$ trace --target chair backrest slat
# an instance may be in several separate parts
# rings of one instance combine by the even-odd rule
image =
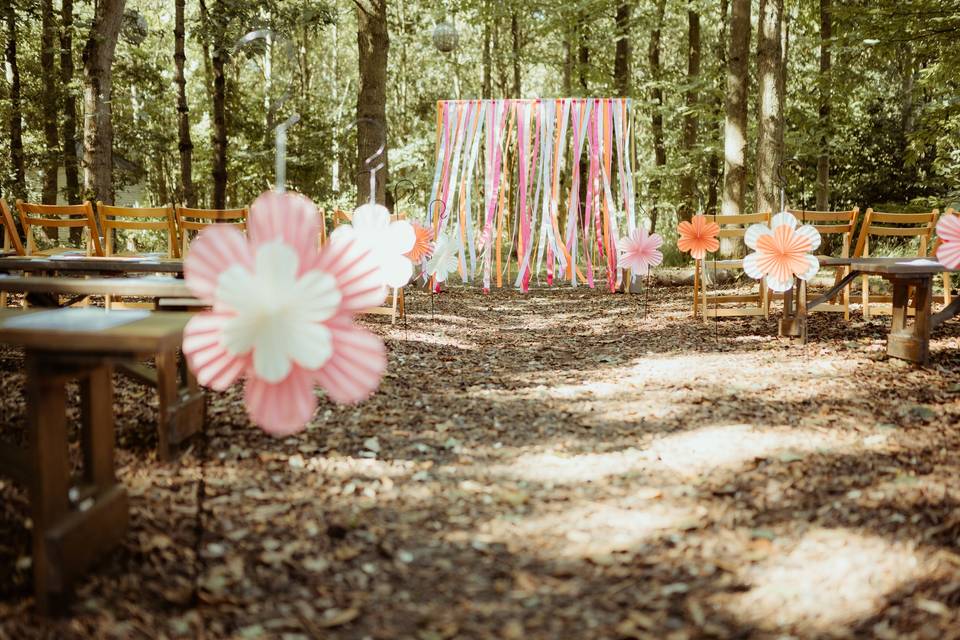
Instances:
[[[718,238],[744,238],[748,227],[753,224],[769,224],[771,217],[771,212],[763,212],[762,213],[731,215],[706,215],[707,219],[714,222],[720,226],[720,230],[718,234]]]
[[[32,230],[33,227],[50,228],[86,228],[89,234],[87,252],[99,256],[104,255],[94,214],[92,205],[88,200],[79,205],[48,205],[32,203],[26,203],[18,199],[16,205],[20,215],[26,238],[25,254],[29,255],[35,252],[36,248],[35,241]],[[80,216],[80,219],[72,218],[68,216]]]
[[[788,210],[803,224],[811,224],[822,236],[837,235],[841,236],[841,257],[848,258],[859,211],[859,207],[848,210],[828,211]]]

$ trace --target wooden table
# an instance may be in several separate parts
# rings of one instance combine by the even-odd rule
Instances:
[[[170,277],[104,278],[50,277],[19,277],[0,274],[0,291],[11,293],[64,295],[62,296],[83,297],[93,295],[150,298],[158,299],[165,298],[191,298],[192,294],[182,279]]]
[[[41,256],[31,257],[18,256],[10,257],[0,257],[0,272],[49,273],[74,273],[112,275],[131,273],[167,273],[181,275],[183,271],[183,261],[179,259],[165,258],[152,258],[148,259],[125,257],[105,257],[85,256],[65,254],[58,257]]]
[[[112,369],[113,363],[133,363],[142,357],[174,354],[181,344],[183,329],[190,317],[189,313],[107,312],[90,309],[24,310],[0,309],[0,343],[24,347],[25,355],[28,446],[25,451],[7,444],[0,446],[0,469],[28,486],[33,527],[33,561],[34,583],[38,607],[45,613],[63,608],[72,582],[92,564],[120,542],[126,531],[129,509],[126,491],[115,477]],[[81,393],[81,436],[83,471],[79,478],[72,478],[68,447],[68,427],[66,413],[66,381],[79,377]],[[113,326],[96,324],[109,315]]]
[[[890,281],[893,288],[893,309],[891,329],[887,343],[887,355],[922,364],[929,360],[929,340],[931,331],[960,313],[960,296],[937,313],[932,313],[932,284],[934,276],[946,272],[955,272],[929,259],[903,258],[820,258],[821,266],[849,266],[851,271],[824,294],[807,302],[805,289],[796,281],[794,288],[784,294],[784,314],[780,324],[780,335],[807,340],[806,317],[811,310],[833,298],[846,286],[856,278],[865,275],[878,275]],[[793,290],[799,290],[799,304],[794,303]],[[909,322],[912,310],[913,322]]]

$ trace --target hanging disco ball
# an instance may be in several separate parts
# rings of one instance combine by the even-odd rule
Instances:
[[[444,19],[435,26],[432,36],[434,46],[440,51],[446,53],[453,51],[457,48],[459,41],[459,35],[454,25]]]

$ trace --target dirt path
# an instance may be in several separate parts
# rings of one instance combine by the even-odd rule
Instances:
[[[921,370],[883,358],[887,319],[847,324],[833,313],[813,316],[810,345],[798,346],[776,339],[776,319],[698,323],[688,319],[689,288],[659,288],[651,293],[644,318],[644,296],[609,295],[583,289],[490,294],[458,289],[441,295],[431,316],[429,296],[412,293],[408,327],[368,322],[389,341],[390,367],[380,393],[359,408],[322,405],[311,429],[299,437],[275,441],[248,427],[237,388],[213,399],[206,438],[172,466],[153,460],[153,401],[129,382],[118,380],[121,477],[132,492],[132,525],[123,548],[78,586],[72,621],[42,622],[32,610],[23,491],[0,479],[0,588],[0,638],[144,637],[251,638],[612,638],[779,638],[783,637],[960,638],[960,324],[951,321],[933,342],[933,364]],[[0,352],[3,421],[11,433],[23,426],[17,353]]]

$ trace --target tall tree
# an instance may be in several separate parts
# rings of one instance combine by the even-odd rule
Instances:
[[[58,193],[58,175],[61,152],[58,128],[58,77],[56,73],[55,51],[57,47],[57,27],[52,0],[41,0],[40,68],[43,69],[40,100],[41,106],[45,146],[42,164],[42,188],[41,201],[45,204],[56,204]],[[47,231],[55,233],[56,229],[51,228]]]
[[[747,118],[748,107],[747,96],[749,81],[748,60],[751,35],[751,25],[750,20],[751,0],[731,0],[730,41],[727,68],[724,137],[724,183],[722,207],[722,214],[739,216],[744,210],[746,187],[746,170]],[[721,249],[728,254],[732,246],[726,246]]]
[[[631,2],[622,2],[617,5],[615,18],[616,30],[616,41],[614,61],[614,83],[618,96],[623,97],[629,96],[631,92],[632,76],[632,44],[630,38]]]
[[[829,191],[830,163],[829,143],[831,80],[831,51],[832,29],[831,0],[820,0],[820,23],[819,96],[819,109],[820,147],[817,163],[816,205],[817,210],[825,211],[829,209]]]
[[[521,29],[517,12],[514,10],[511,16],[512,54],[512,64],[513,78],[512,97],[519,99],[522,95],[521,59],[522,55]]]
[[[10,106],[9,127],[12,174],[12,183],[11,188],[15,198],[27,199],[25,176],[25,160],[22,133],[21,79],[18,62],[17,49],[18,34],[16,9],[12,0],[7,0],[5,4],[5,18],[7,37],[5,56],[10,86],[9,91]]]
[[[481,12],[483,23],[482,78],[482,84],[481,97],[488,99],[492,97],[492,69],[491,46],[491,25],[490,4],[490,0],[485,0]]]
[[[758,132],[756,162],[756,179],[755,202],[757,211],[779,210],[777,175],[782,159],[783,119],[782,109],[783,101],[781,80],[783,0],[760,0],[758,24],[757,68],[758,86]]]
[[[721,178],[720,169],[720,152],[715,149],[710,157],[708,167],[708,177],[707,212],[713,214],[717,213],[719,182]],[[729,0],[720,0],[720,26],[716,43],[716,58],[719,69],[725,72],[727,61],[726,50]],[[719,133],[722,140],[724,125],[723,121],[724,95],[722,91],[717,91],[715,95],[713,110],[715,121],[719,122],[720,129]]]
[[[175,63],[175,77],[177,89],[178,134],[179,142],[178,146],[180,157],[181,197],[188,207],[196,207],[196,200],[192,178],[192,158],[193,146],[190,129],[189,108],[187,99],[186,82],[184,71],[185,59],[185,0],[175,0],[175,27],[174,31],[175,47],[174,59]]]
[[[228,147],[226,108],[226,83],[225,68],[228,55],[226,40],[227,15],[223,0],[217,0],[216,9],[212,17],[213,41],[211,64],[213,75],[213,164],[212,171],[214,186],[212,203],[214,208],[221,209],[226,208],[226,193],[228,177],[227,157]]]
[[[68,204],[77,204],[81,202],[80,183],[80,166],[77,148],[77,107],[74,92],[74,77],[75,69],[73,51],[73,28],[74,23],[73,0],[62,0],[60,28],[60,72],[62,123],[61,137],[62,141],[62,152],[65,175],[65,194]]]
[[[699,123],[698,112],[698,89],[700,78],[701,41],[700,34],[700,16],[688,1],[688,62],[687,87],[685,94],[685,111],[683,119],[682,149],[684,154],[684,169],[681,176],[680,187],[681,200],[680,217],[684,220],[691,219],[696,206],[697,162],[695,150],[697,143]]]
[[[383,154],[373,161],[374,165],[384,163],[377,176],[375,198],[377,202],[386,203],[386,184],[388,177],[386,133],[386,84],[389,41],[387,26],[387,0],[355,0],[358,22],[359,86],[357,105],[357,182],[358,202],[367,202],[370,196],[369,172],[361,173],[371,168],[365,165],[365,160],[376,153],[383,144]]]
[[[656,0],[654,24],[651,30],[648,51],[648,60],[651,83],[650,95],[653,106],[651,113],[651,126],[655,164],[654,173],[649,185],[650,196],[654,204],[651,208],[651,229],[655,231],[658,219],[658,208],[656,204],[659,200],[662,186],[662,172],[667,162],[663,125],[663,97],[661,51],[661,43],[662,31],[665,15],[665,0]]]
[[[96,5],[93,22],[83,54],[84,66],[84,104],[85,108],[84,129],[84,186],[89,197],[113,204],[112,156],[113,136],[112,111],[112,64],[122,21],[125,0],[100,0]]]

